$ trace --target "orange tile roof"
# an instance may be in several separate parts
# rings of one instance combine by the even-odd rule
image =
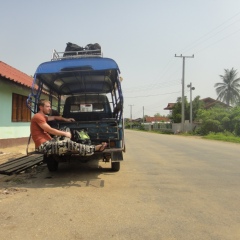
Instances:
[[[0,62],[0,76],[14,82],[27,87],[31,88],[32,86],[32,84],[33,78],[26,74],[16,69],[5,63],[1,61]]]

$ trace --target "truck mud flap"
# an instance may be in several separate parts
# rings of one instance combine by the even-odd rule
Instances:
[[[113,162],[116,161],[122,161],[123,159],[123,155],[122,151],[115,151],[117,152],[112,152],[111,155],[111,159]]]

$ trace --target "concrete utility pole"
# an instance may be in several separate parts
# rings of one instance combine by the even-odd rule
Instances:
[[[144,122],[144,105],[143,107],[143,124]]]
[[[132,128],[132,106],[135,106],[133,105],[129,105],[130,107],[130,112],[131,126],[131,130]]]
[[[175,57],[179,57],[183,58],[183,62],[182,77],[182,102],[181,117],[181,128],[182,132],[184,132],[184,128],[185,116],[184,101],[185,100],[184,97],[185,99],[184,94],[184,88],[185,84],[184,82],[185,78],[184,80],[185,76],[185,58],[194,58],[194,55],[190,56],[183,56],[182,54],[178,56],[175,53]]]
[[[186,86],[190,88],[190,127],[192,132],[193,126],[192,128],[193,124],[192,126],[193,122],[192,115],[193,115],[192,110],[192,90],[195,90],[195,87],[192,87],[192,83],[191,83],[188,85]]]

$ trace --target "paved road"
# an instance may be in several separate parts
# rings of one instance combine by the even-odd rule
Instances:
[[[200,138],[164,135],[131,131],[126,131],[127,145],[127,152],[119,173],[113,173],[107,170],[110,164],[101,164],[102,168],[97,169],[94,165],[80,165],[75,163],[70,165],[61,164],[58,173],[50,174],[44,166],[37,168],[32,171],[13,178],[4,178],[0,184],[8,189],[2,189],[0,196],[0,239],[120,239],[193,240],[198,239],[231,240],[240,239],[240,159],[240,145],[199,139]]]

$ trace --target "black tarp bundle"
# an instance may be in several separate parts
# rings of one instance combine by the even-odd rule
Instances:
[[[87,44],[84,48],[76,44],[69,42],[68,42],[63,56],[76,55],[86,54],[97,55],[101,54],[101,46],[97,43],[91,44]],[[88,51],[90,50],[96,50],[94,51]]]

